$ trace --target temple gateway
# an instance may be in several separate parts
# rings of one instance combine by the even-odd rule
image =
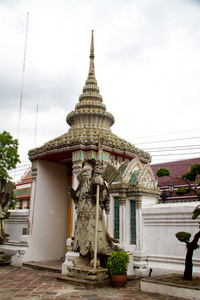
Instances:
[[[29,158],[32,163],[32,177],[31,194],[28,224],[28,235],[22,237],[21,242],[23,246],[19,252],[12,259],[12,263],[17,265],[31,261],[43,261],[65,259],[63,266],[63,273],[67,274],[67,267],[70,263],[70,259],[76,256],[71,250],[70,245],[74,232],[74,225],[76,218],[76,212],[72,200],[67,192],[69,187],[76,189],[78,185],[78,179],[82,164],[85,159],[97,158],[99,138],[103,138],[102,157],[104,168],[109,163],[118,169],[119,173],[112,183],[108,186],[111,198],[109,215],[105,216],[107,228],[110,235],[119,240],[119,247],[131,253],[131,265],[129,269],[129,274],[147,275],[147,264],[148,252],[144,249],[143,220],[141,209],[151,204],[155,204],[159,194],[153,173],[149,164],[151,160],[150,155],[112,133],[110,128],[114,123],[114,116],[106,110],[95,76],[94,59],[94,43],[92,30],[90,54],[89,71],[85,85],[74,110],[67,115],[66,121],[70,128],[66,133],[46,143],[42,146],[29,151]]]

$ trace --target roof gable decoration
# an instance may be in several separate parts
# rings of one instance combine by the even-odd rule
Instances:
[[[27,169],[20,179],[17,183],[18,183],[32,179],[31,178],[31,168],[30,167],[28,168]]]
[[[143,165],[137,156],[136,158],[132,159],[128,164],[126,169],[123,174],[121,179],[125,182],[129,182],[131,179],[133,173],[138,172],[143,169]]]
[[[157,183],[154,176],[153,172],[149,164],[148,164],[144,166],[144,167],[140,173],[137,179],[137,183],[139,186],[151,189],[157,189]]]
[[[112,184],[112,186],[121,184],[126,185],[130,187],[134,187],[133,186],[146,189],[151,190],[157,191],[157,182],[154,175],[149,163],[145,164],[140,161],[138,157],[131,160],[128,164],[124,164],[120,166],[119,170],[119,174],[115,179]]]

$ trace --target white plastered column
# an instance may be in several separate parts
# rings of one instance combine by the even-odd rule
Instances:
[[[111,236],[114,237],[114,198],[120,196],[117,194],[114,194],[110,195],[110,212],[108,218],[107,227],[108,225],[108,231]]]
[[[72,251],[72,239],[70,238],[68,238],[66,242],[66,245],[68,249],[68,251],[65,255],[65,261],[62,265],[62,273],[63,275],[67,275],[69,273],[68,266],[73,266],[73,260],[79,256],[79,252],[76,252]],[[77,188],[79,183],[77,177],[79,174],[82,168],[82,161],[77,161],[79,162],[73,162],[73,167],[72,165],[73,171],[72,183],[72,187],[75,191]],[[75,222],[76,221],[77,215],[75,210],[75,206],[73,202],[72,203],[72,233],[71,233],[73,238],[74,234]]]
[[[67,189],[66,170],[66,166],[51,162],[41,160],[33,161],[33,176],[31,198],[31,205],[30,209],[28,231],[29,229],[29,235],[23,237],[23,244],[29,243],[27,249],[20,250],[14,263],[20,265],[20,263],[29,261],[58,260],[64,256],[66,250],[65,241],[67,226]]]
[[[142,197],[137,195],[135,200],[136,202],[136,249],[133,253],[133,274],[137,276],[147,276],[148,274],[147,265],[148,251],[145,251],[145,249],[143,249],[143,226],[142,207]]]
[[[130,223],[130,215],[127,219],[127,204],[126,193],[120,193],[119,196],[119,217],[120,221],[119,228],[119,248],[125,251],[130,254],[130,259],[127,274],[129,276],[133,275],[133,257],[132,250],[130,253],[130,232],[127,231],[128,230],[130,231],[130,227],[131,226],[127,227],[127,222]],[[127,243],[127,236],[129,239],[129,243]]]
[[[119,216],[120,222],[119,235],[120,247],[124,249],[125,245],[126,229],[126,195],[125,193],[121,193],[120,195],[119,193]]]
[[[141,197],[136,197],[136,250],[142,250],[143,248],[143,223],[142,216],[141,201]]]
[[[82,163],[84,162],[80,161],[77,161],[79,162],[73,162],[73,167],[72,165],[73,170],[72,187],[75,191],[77,188],[79,183],[77,177],[79,175],[82,168]],[[72,201],[72,211],[73,209],[72,214],[72,237],[74,234],[74,229],[75,223],[77,216],[75,209],[74,203]]]

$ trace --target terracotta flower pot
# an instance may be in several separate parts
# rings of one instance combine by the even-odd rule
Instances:
[[[125,286],[127,282],[127,275],[111,275],[111,282],[113,286],[118,287],[125,287]]]

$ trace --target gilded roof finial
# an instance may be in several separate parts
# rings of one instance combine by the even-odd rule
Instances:
[[[93,33],[93,29],[92,31],[91,42],[90,55],[90,59],[89,72],[88,76],[92,76],[95,77],[94,64],[94,42]]]

